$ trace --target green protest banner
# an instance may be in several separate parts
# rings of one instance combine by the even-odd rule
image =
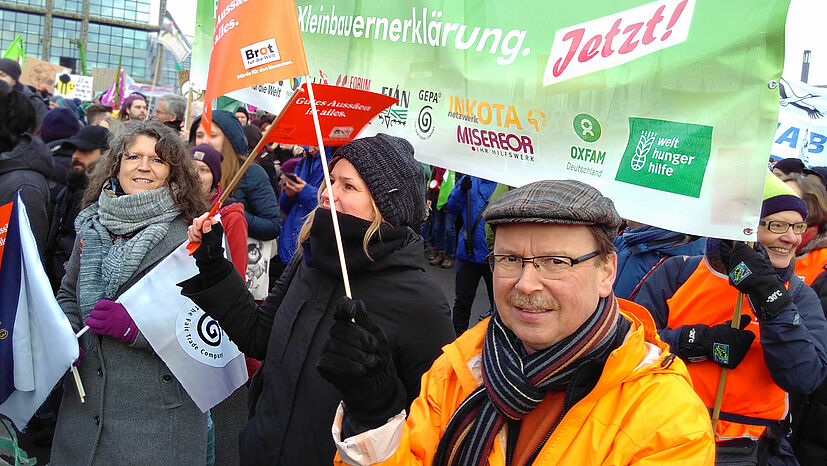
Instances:
[[[766,163],[776,127],[779,97],[774,83],[781,75],[787,1],[690,0],[542,1],[506,2],[491,0],[459,1],[297,0],[298,16],[313,81],[378,92],[400,99],[398,103],[375,118],[362,134],[389,133],[409,139],[421,161],[515,186],[541,179],[576,178],[594,185],[614,199],[623,217],[684,232],[742,240],[755,240]]]
[[[205,90],[210,62],[210,56],[212,48],[215,25],[215,12],[217,8],[217,0],[197,0],[196,11],[196,26],[194,32],[191,61],[190,80],[195,89]]]

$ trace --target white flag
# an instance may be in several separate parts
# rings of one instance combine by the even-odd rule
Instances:
[[[243,355],[214,319],[204,313],[194,302],[180,294],[180,289],[176,284],[199,273],[194,258],[188,255],[185,242],[117,299],[127,310],[146,339],[179,381],[199,408],[205,412],[229,396],[249,379]]]
[[[23,430],[28,422],[79,355],[78,343],[70,324],[56,301],[41,261],[22,198],[19,193],[14,203],[0,207],[0,215],[9,211],[8,224],[0,217],[0,250],[2,254],[0,271],[0,413],[11,419],[19,430]]]

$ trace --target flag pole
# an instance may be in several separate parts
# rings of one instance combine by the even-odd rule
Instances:
[[[256,158],[270,133],[285,113],[283,110],[262,136],[251,153],[247,158],[233,178],[228,184],[220,197],[212,207],[209,212],[207,218],[212,218],[217,212],[220,207],[226,200],[238,184],[248,168]],[[200,243],[189,242],[186,247],[190,256],[198,249]],[[285,107],[289,107],[298,97],[301,92],[298,90],[293,95]]]
[[[711,418],[712,423],[713,435],[717,435],[716,430],[718,421],[719,421],[723,395],[727,379],[728,369],[722,368]],[[740,323],[742,312],[744,293],[739,291],[737,296],[732,318],[731,323],[731,328],[740,328]],[[754,247],[754,242],[748,242],[746,243],[750,248]]]
[[[306,78],[307,86],[317,140],[319,148],[325,183],[330,200],[330,208],[332,216],[335,237],[341,268],[345,293],[348,298],[352,298],[347,268],[343,248],[341,236],[334,199],[326,155],[314,96],[312,82],[309,75]]]
[[[73,364],[71,367],[71,371],[77,388],[81,403],[85,403],[85,391],[81,380],[79,374],[77,367]],[[79,338],[85,333],[89,330],[90,326],[84,326],[80,331],[75,334],[76,338]]]

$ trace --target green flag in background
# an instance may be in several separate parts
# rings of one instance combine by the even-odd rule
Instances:
[[[215,12],[217,8],[217,0],[198,0],[196,8],[196,25],[194,33],[191,62],[190,80],[195,89],[205,90],[206,86],[214,33],[215,23]]]
[[[18,34],[9,47],[3,54],[2,58],[6,58],[10,59],[15,60],[22,66],[26,58],[24,45],[22,37],[23,36]]]
[[[714,237],[755,241],[765,171],[778,116],[779,96],[777,86],[784,59],[784,27],[789,0],[526,0],[514,3],[497,0],[296,0],[299,22],[313,81],[383,93],[400,100],[370,123],[361,134],[389,133],[410,140],[420,161],[517,187],[541,179],[576,179],[592,184],[612,199],[623,217],[676,231]]]

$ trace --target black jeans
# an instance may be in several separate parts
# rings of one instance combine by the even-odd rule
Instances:
[[[479,264],[459,259],[456,262],[455,291],[456,298],[452,313],[452,320],[457,337],[469,327],[469,319],[471,314],[471,310],[480,278],[484,279],[491,307],[490,312],[494,312],[493,295],[492,272],[487,264]]]

